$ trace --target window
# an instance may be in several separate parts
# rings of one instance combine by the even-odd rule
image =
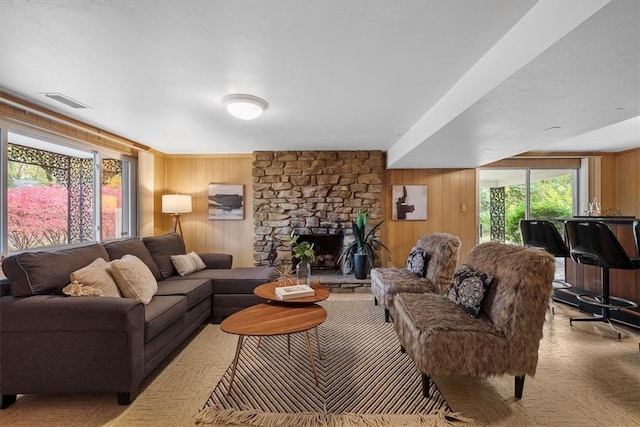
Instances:
[[[129,158],[68,141],[61,140],[56,137],[9,130],[6,134],[7,144],[3,144],[6,161],[6,216],[3,215],[3,225],[2,253],[38,248],[60,246],[132,236],[132,226],[135,225],[132,199],[134,194],[131,181],[133,161]]]
[[[546,219],[570,217],[576,212],[577,176],[577,169],[480,169],[479,174],[479,243],[495,240],[516,244],[521,244],[519,224],[520,219]],[[557,227],[561,228],[561,223],[557,223]]]
[[[127,220],[127,216],[123,216],[123,212],[129,211],[126,195],[130,180],[130,172],[128,169],[129,164],[121,160],[110,158],[103,158],[101,162],[101,236],[101,240],[108,240],[118,238],[129,235],[129,225]]]
[[[520,219],[547,219],[571,217],[577,210],[578,169],[480,169],[479,174],[479,243],[495,240],[520,245],[522,241],[519,226]],[[564,258],[556,260],[555,279],[564,280]],[[558,230],[563,234],[562,223],[553,221]]]

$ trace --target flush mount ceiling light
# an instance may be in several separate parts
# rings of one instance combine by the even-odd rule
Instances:
[[[268,103],[261,98],[252,95],[244,94],[231,94],[223,97],[221,101],[230,114],[237,118],[244,120],[252,120],[260,116],[268,107]]]

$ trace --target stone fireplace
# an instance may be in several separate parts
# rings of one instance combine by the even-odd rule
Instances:
[[[340,269],[337,260],[344,245],[352,240],[351,221],[355,219],[358,211],[367,211],[371,222],[376,223],[382,219],[382,205],[384,174],[384,155],[382,151],[254,151],[253,173],[254,265],[269,265],[269,252],[275,247],[278,263],[292,263],[291,250],[279,240],[293,232],[300,235],[300,240],[311,239],[315,242],[316,259],[312,268],[321,269]]]

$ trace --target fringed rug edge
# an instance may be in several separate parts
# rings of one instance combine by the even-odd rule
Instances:
[[[412,426],[416,425],[437,427],[442,426],[454,426],[461,422],[466,423],[474,421],[457,413],[448,412],[441,410],[432,414],[356,414],[352,413],[336,414],[312,413],[270,413],[252,410],[239,411],[231,409],[220,409],[216,407],[210,407],[201,410],[196,419],[196,425],[209,424],[244,425],[260,427],[277,427],[286,426],[313,427],[319,426],[328,427],[381,427]]]

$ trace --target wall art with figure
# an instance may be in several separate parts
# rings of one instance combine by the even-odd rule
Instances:
[[[392,198],[393,202],[392,215],[393,220],[427,220],[427,185],[392,185]]]

